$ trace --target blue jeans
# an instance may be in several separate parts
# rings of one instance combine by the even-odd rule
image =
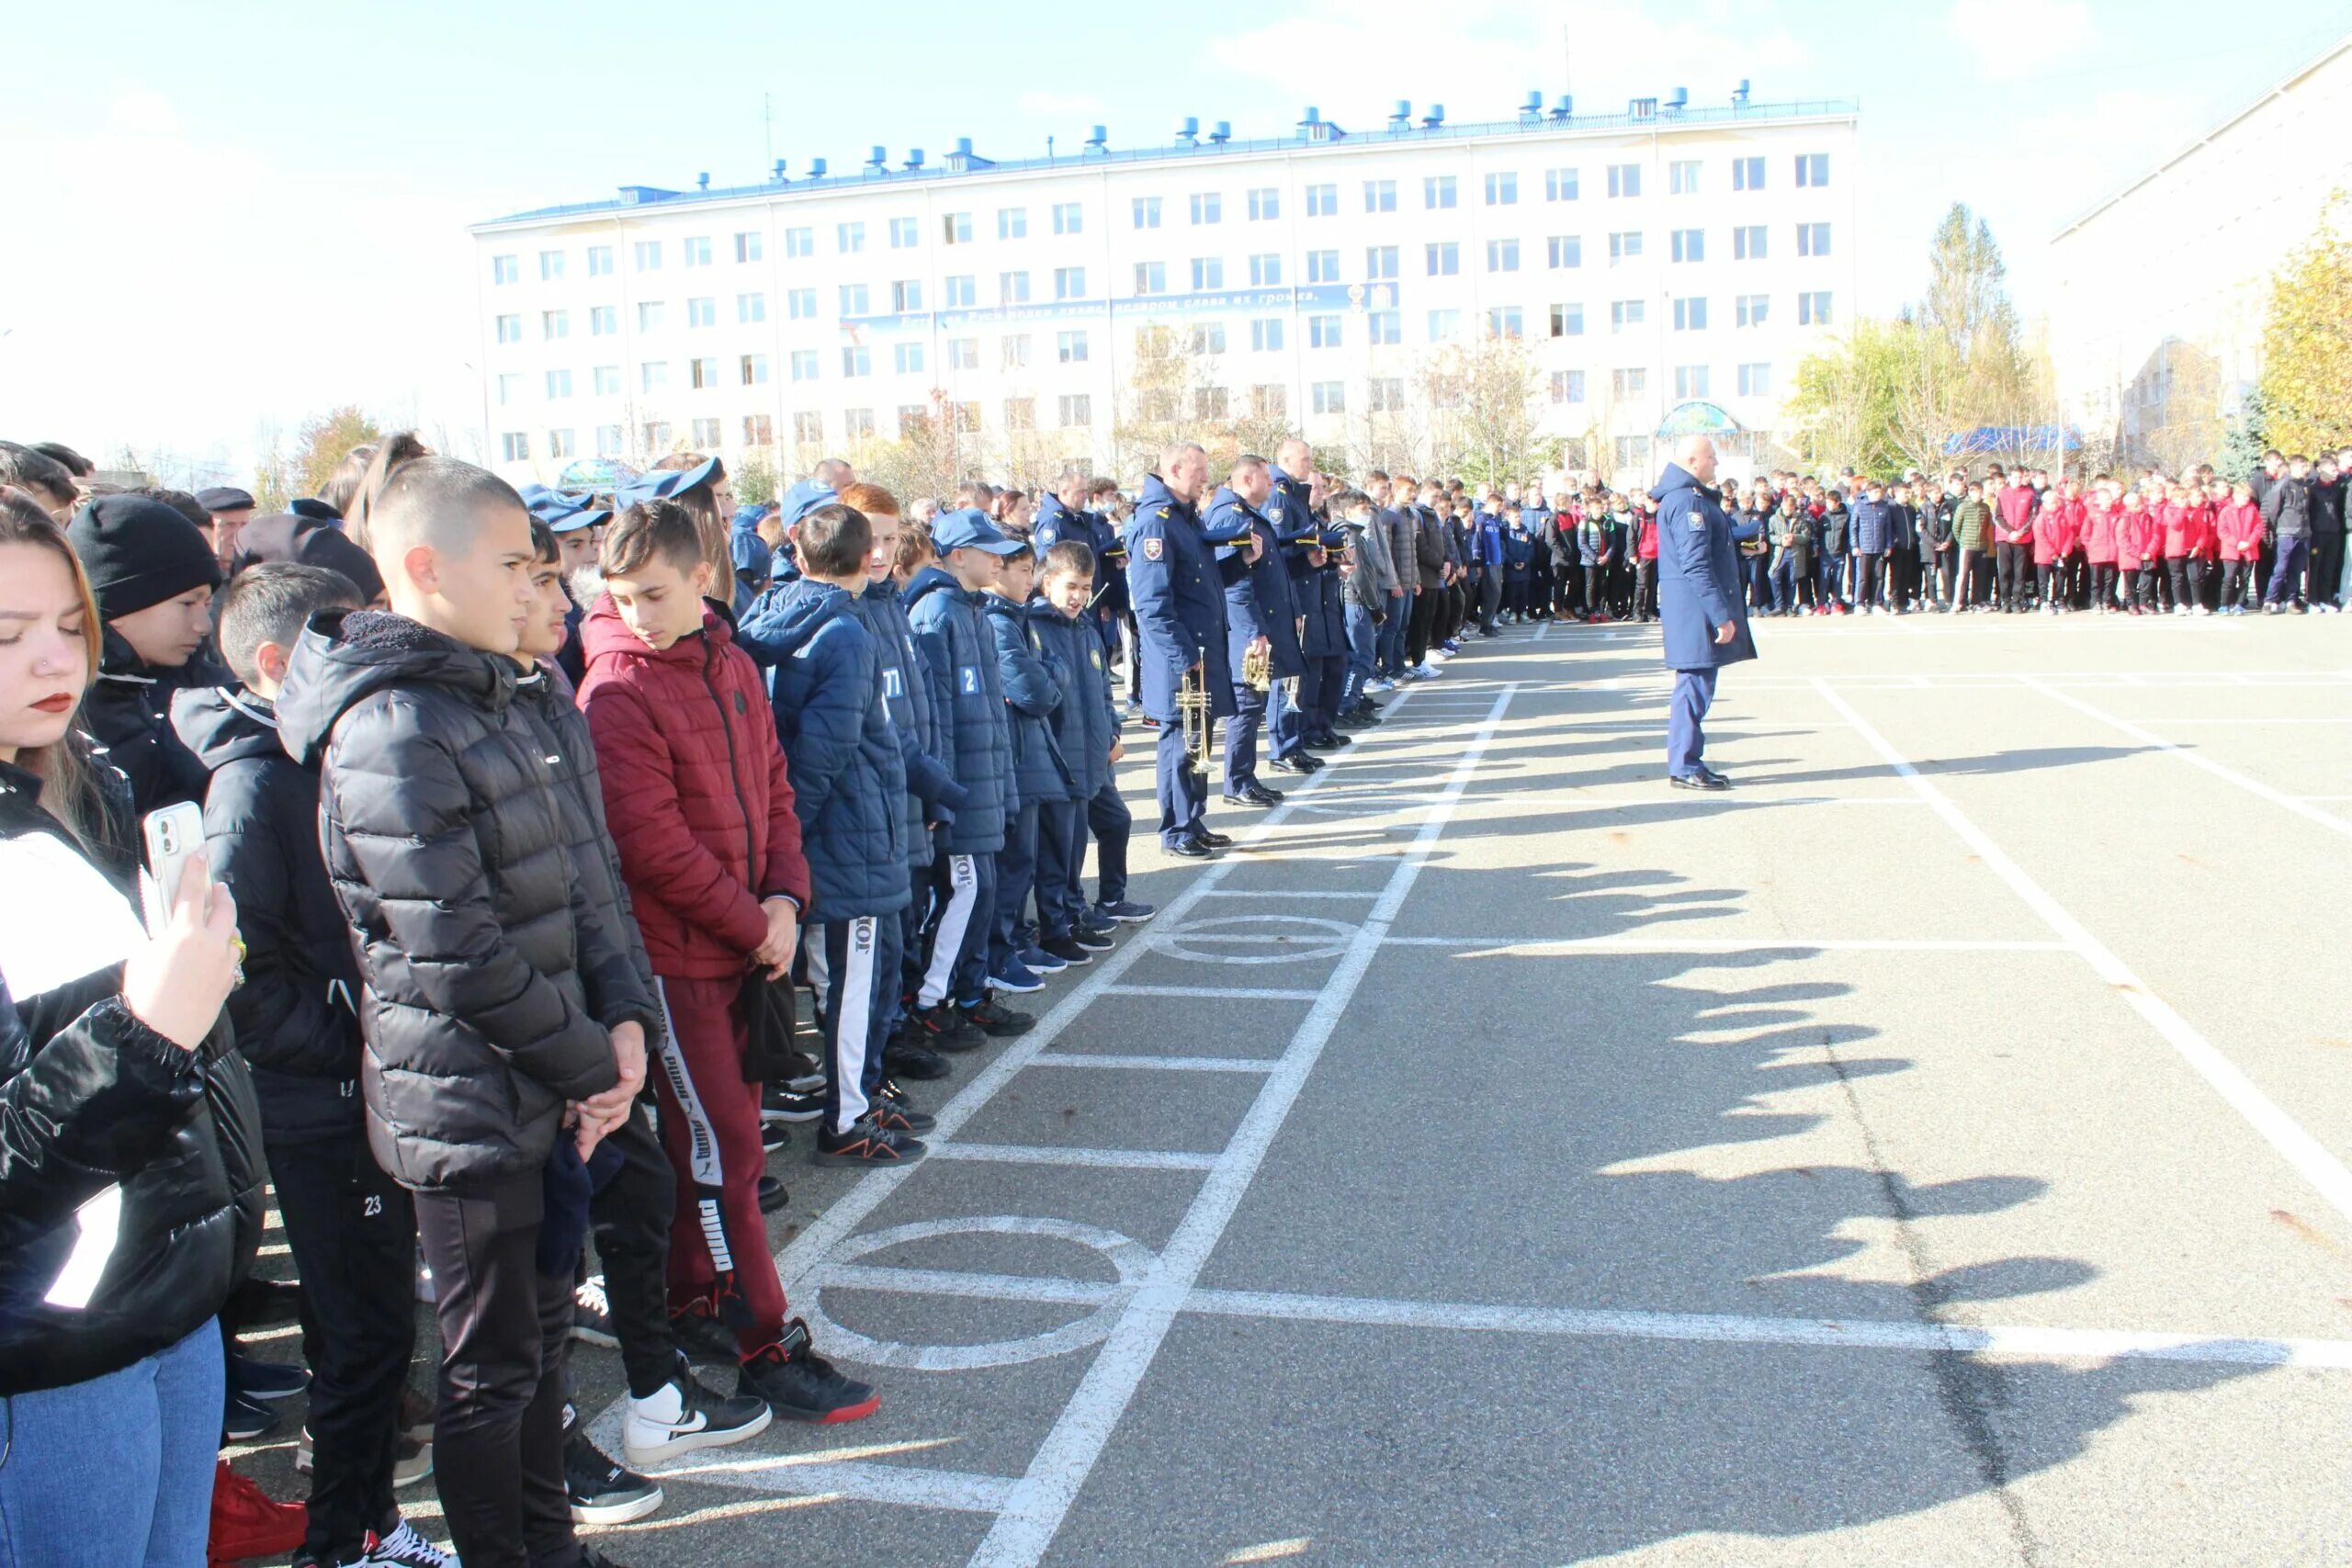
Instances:
[[[2274,568],[2264,596],[2265,604],[2294,604],[2302,589],[2309,556],[2309,538],[2301,536],[2281,536],[2277,542]]]
[[[17,1395],[0,1402],[7,1449],[0,1468],[0,1568],[183,1568],[205,1562],[214,1470],[225,1397],[225,1362],[218,1321],[209,1319],[174,1346],[127,1367],[82,1382]]]
[[[1348,645],[1347,663],[1340,711],[1351,709],[1363,698],[1365,682],[1372,678],[1376,669],[1379,629],[1373,621],[1371,610],[1351,601],[1343,606]]]
[[[1411,616],[1415,594],[1409,592],[1402,595],[1389,597],[1385,607],[1388,619],[1379,627],[1377,668],[1380,674],[1392,680],[1401,676],[1404,666],[1404,654],[1408,625]]]
[[[1306,728],[1302,721],[1299,704],[1293,698],[1283,681],[1277,679],[1269,693],[1266,730],[1270,759],[1279,761],[1295,757],[1301,750]]]
[[[1824,551],[1821,557],[1819,569],[1821,601],[1825,604],[1846,601],[1845,586],[1847,560],[1847,553]]]

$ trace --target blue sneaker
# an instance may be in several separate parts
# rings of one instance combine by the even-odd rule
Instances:
[[[985,984],[995,989],[1016,993],[1031,993],[1043,989],[1042,978],[1017,957],[1009,960],[1001,966],[991,966]]]
[[[1019,962],[1034,972],[1041,976],[1056,973],[1068,966],[1065,962],[1056,957],[1042,947],[1033,944],[1022,949],[1017,955]]]
[[[1156,912],[1156,906],[1124,900],[1099,903],[1096,907],[1099,913],[1116,922],[1125,923],[1137,923],[1149,919]]]

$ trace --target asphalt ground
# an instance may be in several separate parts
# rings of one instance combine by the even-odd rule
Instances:
[[[876,1417],[841,1428],[786,1427],[672,1468],[662,1513],[596,1538],[621,1562],[990,1564],[2336,1564],[2352,1561],[2352,975],[2344,913],[2352,863],[2352,655],[2343,621],[1918,618],[1758,625],[1761,660],[1724,674],[1707,754],[1739,787],[1720,796],[1668,791],[1661,780],[1666,678],[1646,629],[1513,627],[1392,699],[1388,720],[1271,814],[1213,813],[1242,842],[1209,865],[1166,860],[1139,830],[1135,894],[1163,912],[1033,998],[1038,1028],[967,1058],[924,1100],[944,1123],[922,1166],[864,1177],[808,1167],[806,1134],[772,1167],[793,1191],[772,1233],[791,1295],[830,1351],[884,1394]],[[610,1445],[618,1357],[581,1346],[575,1373]],[[242,1464],[288,1495],[284,1438]],[[402,1501],[432,1529],[431,1486]]]

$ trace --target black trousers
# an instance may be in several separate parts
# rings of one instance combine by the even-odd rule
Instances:
[[[266,1151],[289,1250],[304,1288],[301,1311],[305,1356],[312,1371],[308,1419],[314,1456],[305,1547],[320,1562],[339,1562],[359,1555],[367,1531],[388,1533],[399,1520],[392,1483],[401,1393],[413,1350],[416,1223],[411,1195],[379,1169],[360,1131],[345,1137],[270,1141]]]
[[[667,1316],[666,1276],[671,1224],[675,1204],[675,1174],[652,1126],[647,1106],[640,1100],[626,1122],[604,1138],[602,1146],[618,1154],[621,1164],[591,1198],[590,1213],[597,1258],[604,1270],[605,1293],[630,1393],[639,1399],[651,1396],[673,1374],[676,1352]]]
[[[1503,591],[1503,613],[1523,619],[1529,612],[1530,580],[1524,576],[1513,577],[1507,574]]]
[[[2032,595],[2032,565],[2030,545],[2018,543],[1999,543],[1996,547],[1999,604],[2003,609],[2021,608]]]
[[[1859,553],[1854,556],[1856,573],[1855,602],[1858,607],[1875,605],[1879,598],[1885,557],[1882,555]]]
[[[1657,565],[1656,559],[1645,558],[1639,560],[1634,569],[1633,596],[1636,614],[1644,621],[1657,616]]]
[[[2095,608],[2104,608],[2116,603],[2116,590],[2119,572],[2117,566],[2111,562],[2094,563],[2091,568],[2093,581],[2092,604]]]
[[[1935,596],[1941,602],[1948,604],[1955,603],[1957,581],[1958,553],[1955,548],[1939,551],[1931,559],[1931,580]]]
[[[2331,534],[2314,534],[2312,539],[2307,593],[2308,602],[2314,604],[2334,603],[2338,597],[2346,545],[2346,533],[2339,532]]]
[[[1408,666],[1418,666],[1424,662],[1442,590],[1435,586],[1425,586],[1422,592],[1414,597],[1406,635],[1406,662]]]
[[[2258,596],[2259,581],[2251,575],[2256,563],[2245,560],[2230,560],[2222,564],[2222,582],[2221,603],[2224,607],[2250,603]]]
[[[573,1305],[571,1276],[540,1274],[535,1257],[543,1207],[542,1177],[537,1170],[464,1193],[429,1192],[415,1195],[418,1235],[436,1286],[435,1314],[444,1346],[435,1429],[435,1476],[454,1548],[462,1561],[478,1568],[571,1568],[577,1558],[565,1477],[562,1371]]]

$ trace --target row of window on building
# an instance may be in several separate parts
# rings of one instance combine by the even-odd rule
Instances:
[[[1373,414],[1403,412],[1407,407],[1407,383],[1403,377],[1373,377],[1364,383],[1366,410]],[[1246,405],[1255,418],[1288,418],[1288,390],[1283,383],[1261,383],[1243,389]],[[1672,367],[1673,397],[1677,402],[1714,397],[1710,365],[1697,364]],[[1611,396],[1617,403],[1640,402],[1649,396],[1648,368],[1632,366],[1609,371]],[[1578,406],[1588,404],[1588,371],[1577,369],[1551,372],[1548,399],[1555,405]],[[1230,418],[1235,405],[1230,389],[1205,386],[1193,389],[1191,414],[1205,422]],[[1334,378],[1308,384],[1310,411],[1318,416],[1346,413],[1348,383]],[[1091,429],[1094,419],[1091,395],[1075,392],[1057,399],[1057,427],[1067,430]],[[1735,381],[1738,397],[1758,400],[1771,396],[1771,367],[1768,361],[1736,366]],[[1002,426],[1010,434],[1038,430],[1038,399],[1022,397],[1003,400]],[[874,409],[843,410],[839,434],[845,443],[872,438],[877,433]],[[774,445],[774,416],[763,413],[741,416],[741,445],[749,449]],[[705,452],[721,449],[726,423],[718,417],[699,417],[690,421],[691,446]],[[593,427],[596,456],[614,458],[627,455],[627,426],[615,422]],[[820,446],[829,437],[820,411],[801,411],[791,415],[795,443]],[[668,421],[651,419],[639,426],[641,452],[665,453],[672,448],[675,427]],[[557,428],[543,432],[543,456],[558,462],[578,456],[575,429]],[[945,402],[944,412],[959,432],[977,433],[981,429],[981,405],[977,400]],[[511,431],[501,434],[501,454],[505,461],[531,461],[535,455],[531,432]],[[929,402],[899,405],[897,434],[903,439],[934,416]],[[1142,410],[1146,418],[1173,418],[1172,408]]]
[[[1729,189],[1740,193],[1763,191],[1767,185],[1767,157],[1752,154],[1729,160]],[[1607,195],[1613,199],[1642,197],[1645,165],[1640,162],[1607,164],[1604,174]],[[1705,193],[1704,160],[1672,160],[1666,164],[1669,195],[1696,196]],[[1460,207],[1460,178],[1450,175],[1426,176],[1420,181],[1423,210],[1447,210]],[[1582,187],[1580,169],[1566,165],[1543,171],[1544,198],[1550,203],[1579,200]],[[1483,175],[1485,206],[1518,206],[1521,183],[1517,171],[1494,171]],[[1283,192],[1278,186],[1248,189],[1243,206],[1250,222],[1280,220]],[[1361,181],[1364,213],[1399,211],[1397,179],[1376,178]],[[1340,186],[1335,182],[1307,185],[1303,191],[1306,217],[1335,217],[1341,211]],[[1792,179],[1798,188],[1818,188],[1828,185],[1827,153],[1795,153]],[[1197,192],[1186,197],[1192,225],[1219,225],[1226,216],[1223,192]],[[1167,198],[1151,196],[1129,198],[1130,224],[1136,231],[1161,229]],[[976,235],[974,212],[957,211],[939,215],[942,244],[972,244]],[[680,258],[686,268],[712,266],[718,254],[712,236],[684,236],[677,241]],[[995,210],[996,238],[1014,242],[1029,237],[1028,208],[1015,205]],[[1051,231],[1056,235],[1078,235],[1086,230],[1082,202],[1050,203]],[[643,239],[631,244],[633,269],[639,274],[662,270],[668,254],[664,239]],[[913,249],[922,244],[920,220],[900,215],[884,224],[890,249]],[[867,222],[847,219],[835,224],[835,252],[850,255],[866,251]],[[731,235],[734,262],[748,265],[764,260],[764,231],[746,229]],[[816,226],[795,226],[784,230],[785,254],[796,259],[817,254]],[[537,252],[538,278],[548,283],[565,278],[570,253],[559,247]],[[585,265],[590,276],[611,276],[616,270],[616,248],[609,243],[586,246]],[[521,256],[516,253],[492,256],[492,282],[502,287],[521,281]]]
[[[1749,263],[1770,258],[1769,229],[1759,224],[1732,229],[1732,260]],[[1702,263],[1708,258],[1705,229],[1669,231],[1668,257],[1676,265]],[[1366,246],[1363,279],[1374,282],[1397,280],[1402,270],[1400,246]],[[1546,266],[1552,270],[1575,270],[1583,265],[1583,236],[1564,234],[1545,240]],[[1310,285],[1344,282],[1338,248],[1305,252],[1305,281]],[[1826,221],[1794,225],[1795,252],[1802,258],[1826,257],[1831,252],[1831,225]],[[1439,242],[1423,246],[1426,276],[1450,276],[1461,274],[1461,243]],[[1486,271],[1491,275],[1521,271],[1521,240],[1510,238],[1485,242]],[[954,275],[942,279],[944,309],[975,309],[980,301],[978,275]],[[1011,308],[1033,302],[1031,274],[1024,269],[999,273],[995,304]],[[875,288],[861,282],[838,285],[839,316],[855,319],[874,314]],[[886,285],[889,313],[920,313],[924,310],[922,280],[908,278]],[[1277,252],[1247,257],[1250,288],[1283,287],[1283,257]],[[1190,288],[1197,293],[1227,288],[1225,260],[1202,256],[1190,261]],[[1147,298],[1169,293],[1168,262],[1134,263],[1134,294]],[[1638,230],[1608,234],[1609,265],[1618,266],[1645,259],[1645,234]],[[1057,301],[1082,300],[1089,296],[1086,267],[1054,268],[1051,297]],[[668,301],[646,299],[634,306],[637,332],[646,335],[667,330]],[[737,324],[761,324],[768,320],[767,296],[761,290],[736,294],[734,314]],[[719,318],[717,296],[687,298],[684,321],[689,329],[716,327]],[[817,288],[798,288],[785,291],[786,320],[816,320],[819,314]],[[616,335],[621,328],[618,306],[600,305],[586,309],[591,336]],[[567,308],[540,311],[541,341],[569,337],[572,312]],[[524,341],[524,316],[516,311],[494,317],[495,340],[506,344]]]

